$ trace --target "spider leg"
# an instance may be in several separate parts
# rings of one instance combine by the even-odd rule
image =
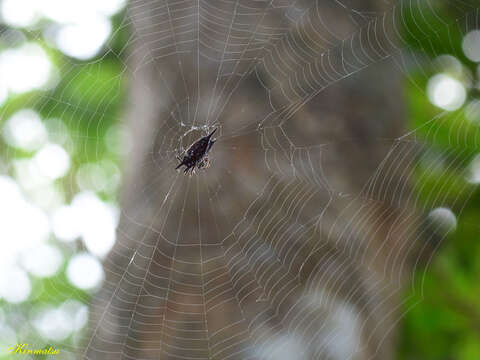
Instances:
[[[189,175],[191,175],[194,169],[195,165],[196,164],[188,164],[190,165],[185,164],[184,174]]]
[[[175,169],[179,169],[182,166],[186,164],[184,162],[185,158],[183,158],[183,160],[181,156],[177,154],[176,157],[179,162],[180,160],[180,162]]]
[[[203,163],[203,167],[204,169],[209,168],[211,164],[210,159],[206,156],[204,159]]]

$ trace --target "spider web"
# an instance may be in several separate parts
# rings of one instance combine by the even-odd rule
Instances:
[[[337,159],[338,144],[330,142],[331,135],[319,140],[299,135],[291,120],[317,95],[341,81],[391,58],[404,71],[406,57],[418,59],[400,47],[403,41],[396,24],[414,4],[391,5],[383,14],[364,13],[336,1],[326,6],[297,2],[173,2],[131,2],[130,13],[136,20],[132,41],[141,43],[127,61],[136,64],[133,77],[152,77],[144,105],[133,98],[133,106],[151,108],[147,101],[164,101],[147,124],[162,122],[154,136],[146,136],[145,144],[153,148],[144,164],[157,167],[145,182],[132,175],[132,188],[144,195],[139,205],[125,206],[119,243],[105,264],[108,290],[104,294],[83,354],[89,359],[106,350],[124,358],[336,358],[343,359],[365,354],[376,357],[399,315],[386,313],[387,303],[399,295],[409,256],[419,260],[426,221],[425,213],[448,199],[448,189],[433,189],[425,205],[405,188],[414,168],[415,153],[423,147],[412,132],[399,137],[382,140],[382,155],[361,175],[361,187],[345,184],[346,191],[335,180],[351,163]],[[175,166],[174,154],[183,151],[196,137],[218,126],[220,133],[215,147],[217,170],[187,179],[169,170]],[[238,108],[244,119],[225,119],[245,83],[254,81],[262,86],[262,101],[242,101],[253,109]],[[253,157],[263,157],[253,161],[254,183],[241,186],[247,169],[235,165],[248,150]],[[430,27],[444,26],[455,31],[467,29],[476,10],[462,8],[466,17],[455,24],[446,24],[440,19]],[[343,14],[348,26],[339,33],[324,13]],[[383,245],[373,245],[379,231],[386,235]],[[369,334],[366,344],[374,350],[362,348],[361,334]],[[340,147],[356,147],[347,138]],[[384,256],[383,271],[374,263]],[[412,243],[400,242],[404,237],[413,237]],[[448,121],[447,113],[434,121]],[[224,208],[238,202],[236,210]],[[230,199],[229,190],[240,195]],[[464,145],[461,141],[451,143],[454,147]]]
[[[441,151],[431,147],[440,126],[445,126],[458,114],[443,112],[435,115],[422,129],[389,131],[401,127],[403,102],[381,94],[388,82],[394,85],[413,68],[421,70],[427,79],[432,56],[454,51],[451,43],[440,49],[411,50],[405,37],[423,33],[425,39],[447,30],[450,39],[478,26],[479,10],[461,1],[448,2],[459,15],[451,24],[436,15],[439,4],[411,1],[385,2],[380,10],[369,4],[357,5],[350,1],[311,2],[286,0],[246,1],[131,1],[121,27],[130,27],[131,35],[121,53],[108,50],[121,60],[125,68],[111,79],[111,90],[105,93],[96,113],[77,112],[80,119],[92,125],[92,141],[100,141],[101,119],[120,90],[120,79],[126,75],[134,88],[128,98],[129,132],[136,141],[127,161],[124,198],[117,243],[104,262],[106,280],[93,305],[91,319],[82,341],[71,351],[86,359],[314,359],[384,358],[391,341],[390,333],[401,317],[404,303],[398,302],[405,285],[405,276],[423,260],[428,247],[436,248],[446,234],[432,232],[427,214],[439,205],[460,208],[468,197],[453,200],[449,189],[439,182],[419,192],[428,193],[424,201],[408,184],[414,182],[418,156],[428,160],[425,171],[446,174],[465,165],[461,157],[477,146],[477,130],[471,123],[461,122],[463,138],[448,138],[449,149]],[[176,159],[192,142],[216,128],[217,141],[211,151],[212,167],[190,178],[174,171]],[[361,98],[363,102],[378,100],[376,118],[368,120],[358,108],[358,126],[345,132],[352,110],[336,108],[339,103],[330,101],[344,94]],[[451,177],[451,182],[468,194],[473,190],[462,179]],[[367,126],[376,139],[362,139]],[[53,100],[69,104],[68,94]],[[358,93],[364,87],[375,96]],[[343,102],[347,108],[351,100],[345,96]],[[91,87],[89,95],[100,91]],[[414,13],[413,22],[405,20]]]

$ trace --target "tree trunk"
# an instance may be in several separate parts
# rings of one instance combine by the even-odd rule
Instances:
[[[398,39],[394,27],[393,5],[381,0],[356,2],[318,1],[159,1],[135,0],[128,6],[132,35],[127,62],[130,79],[128,129],[132,149],[126,161],[122,212],[116,245],[105,262],[106,279],[93,304],[90,331],[82,358],[96,359],[392,359],[394,327],[400,313],[399,293],[411,267],[407,256],[416,249],[412,234],[416,220],[409,205],[408,175],[413,165],[411,146],[398,139],[404,132],[401,73],[395,63]],[[174,170],[180,151],[215,128],[217,141],[210,152],[211,166],[190,177]]]

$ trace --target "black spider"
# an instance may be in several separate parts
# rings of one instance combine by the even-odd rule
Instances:
[[[178,156],[177,159],[182,162],[174,169],[177,169],[184,165],[185,166],[184,173],[189,174],[187,173],[193,174],[196,168],[201,169],[209,167],[210,163],[207,154],[215,142],[217,140],[211,140],[212,135],[215,133],[216,129],[207,136],[205,136],[198,140],[189,147],[182,159]]]

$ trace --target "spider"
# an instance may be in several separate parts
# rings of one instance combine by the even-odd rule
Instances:
[[[215,142],[217,140],[211,140],[212,135],[215,133],[216,129],[214,129],[209,135],[201,138],[192,144],[184,154],[183,159],[177,155],[177,159],[181,162],[175,169],[179,169],[181,166],[185,166],[184,173],[187,174],[190,172],[190,175],[194,173],[195,168],[202,169],[210,167],[210,162],[207,156],[207,154]]]

